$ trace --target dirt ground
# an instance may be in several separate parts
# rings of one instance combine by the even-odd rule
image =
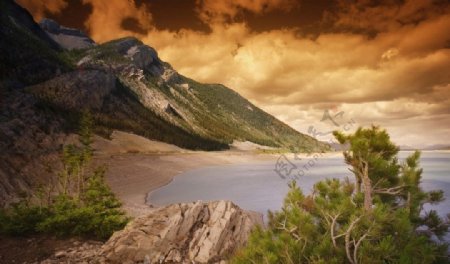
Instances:
[[[74,245],[81,244],[87,241],[87,240],[79,238],[60,238],[44,235],[32,235],[34,236],[18,237],[0,236],[0,263],[4,264],[17,263],[34,263],[48,258],[56,252],[65,249]]]

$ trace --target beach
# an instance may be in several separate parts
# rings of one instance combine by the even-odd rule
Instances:
[[[131,216],[139,216],[153,209],[146,202],[147,193],[157,189],[169,183],[175,176],[190,170],[210,166],[232,164],[250,163],[262,161],[276,160],[279,155],[271,154],[259,154],[249,149],[242,150],[236,149],[224,151],[207,152],[203,151],[188,151],[172,145],[146,139],[142,137],[123,132],[114,131],[112,135],[112,140],[96,137],[94,142],[95,156],[95,160],[98,165],[107,165],[106,180],[114,192],[122,202],[124,210]]]

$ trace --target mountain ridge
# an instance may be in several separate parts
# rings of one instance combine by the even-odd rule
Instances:
[[[170,65],[159,58],[156,51],[135,38],[124,38],[79,49],[67,49],[57,43],[59,38],[52,38],[34,22],[30,14],[11,0],[1,1],[2,11],[0,15],[0,91],[1,95],[0,116],[0,197],[5,201],[49,178],[58,167],[58,156],[62,146],[70,134],[76,133],[79,119],[84,110],[91,112],[95,121],[95,133],[108,138],[114,130],[129,132],[151,139],[173,144],[179,147],[196,150],[225,150],[235,141],[248,141],[265,146],[288,149],[293,146],[300,150],[323,151],[329,149],[326,145],[293,129],[257,107],[234,91],[220,84],[203,84],[179,74]]]

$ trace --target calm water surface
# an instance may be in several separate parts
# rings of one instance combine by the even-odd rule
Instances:
[[[148,198],[153,204],[160,205],[201,200],[207,201],[214,200],[231,200],[243,208],[260,212],[266,214],[268,210],[276,210],[280,209],[284,197],[288,190],[287,181],[279,177],[275,170],[275,161],[270,162],[256,163],[241,165],[230,165],[210,167],[189,171],[177,177],[169,184],[149,194]],[[441,216],[450,213],[450,152],[422,152],[421,165],[423,169],[422,187],[426,190],[442,189],[447,199],[438,205],[428,206],[425,210],[436,209]],[[298,180],[298,184],[305,193],[310,193],[315,183],[326,178],[342,178],[349,177],[353,180],[353,175],[349,172],[341,157],[322,157]],[[405,152],[399,154],[401,161],[412,152]],[[302,166],[308,161],[305,159],[296,164]]]

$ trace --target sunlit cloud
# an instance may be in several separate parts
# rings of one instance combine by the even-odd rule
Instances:
[[[125,19],[133,19],[139,28],[144,31],[149,31],[152,27],[152,15],[144,8],[138,8],[133,1],[113,0],[103,1],[105,0],[83,0],[84,3],[90,3],[93,7],[93,12],[85,23],[88,29],[89,28],[93,39],[99,42],[104,42],[112,39],[134,35],[138,36],[139,34],[131,30],[126,29],[121,25]]]
[[[244,11],[248,11],[253,13],[260,14],[271,11],[276,9],[287,10],[287,11],[296,6],[299,5],[299,2],[292,0],[242,0],[228,1],[206,0],[196,0],[197,6],[197,11],[201,20],[202,19],[204,22],[211,23],[222,23],[228,21],[232,21],[240,12]]]

